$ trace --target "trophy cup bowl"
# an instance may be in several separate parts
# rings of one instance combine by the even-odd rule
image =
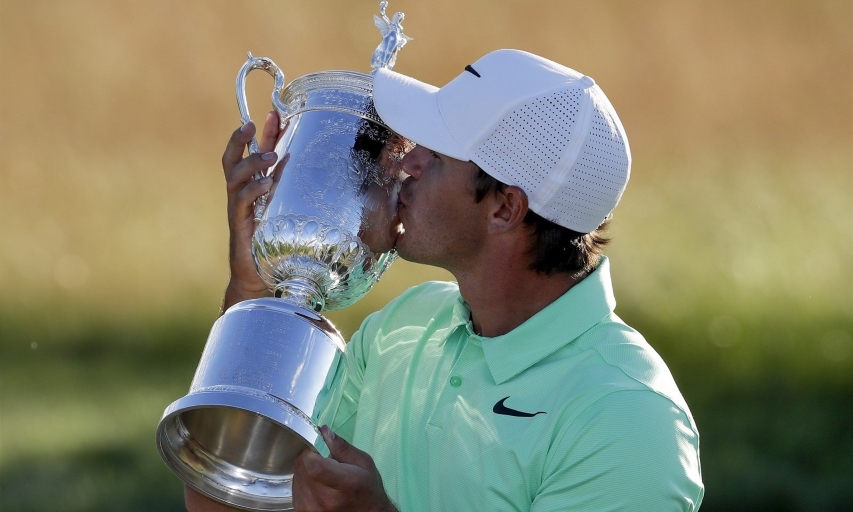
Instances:
[[[400,161],[407,145],[382,124],[372,105],[372,76],[348,71],[329,71],[302,76],[283,88],[284,76],[271,60],[250,56],[237,78],[238,102],[245,121],[249,120],[244,91],[245,76],[253,69],[263,69],[277,79],[272,101],[283,131],[274,148],[280,159],[265,174],[274,177],[270,193],[256,202],[256,227],[252,248],[257,270],[275,297],[243,301],[228,309],[213,325],[188,394],[168,406],[157,428],[157,446],[164,461],[186,484],[214,499],[248,510],[284,510],[292,507],[293,459],[307,446],[326,456],[329,452],[319,433],[319,425],[330,423],[340,399],[337,383],[346,373],[344,339],[319,311],[342,308],[355,302],[369,290],[396,257],[393,247],[398,221],[396,214],[397,194],[401,182]],[[259,151],[253,140],[249,151]]]

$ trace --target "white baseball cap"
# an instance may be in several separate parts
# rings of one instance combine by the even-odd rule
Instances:
[[[386,69],[379,69],[374,78],[374,102],[378,114],[392,130],[422,146],[463,161],[472,161],[487,173],[502,182],[519,187],[527,193],[530,210],[562,226],[581,233],[592,232],[606,219],[618,203],[629,179],[631,161],[630,150],[624,129],[610,102],[592,78],[544,58],[518,50],[498,50],[484,56],[443,87],[439,88]]]

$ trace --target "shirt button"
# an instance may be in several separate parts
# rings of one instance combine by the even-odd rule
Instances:
[[[462,383],[462,379],[458,376],[455,376],[451,377],[450,382],[451,386],[455,387],[459,387]]]

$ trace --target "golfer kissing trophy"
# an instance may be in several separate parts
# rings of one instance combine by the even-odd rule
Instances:
[[[270,192],[256,201],[252,251],[258,272],[276,297],[243,301],[230,308],[214,323],[188,394],[167,407],[155,433],[159,452],[170,469],[183,481],[201,493],[229,505],[248,510],[291,510],[293,460],[307,446],[326,456],[329,452],[319,433],[319,426],[332,420],[343,390],[333,385],[346,372],[344,339],[320,311],[346,307],[364,296],[397,256],[393,250],[397,197],[401,181],[400,160],[410,145],[392,133],[377,115],[372,102],[373,75],[347,71],[327,71],[302,76],[285,87],[284,73],[269,59],[250,57],[237,76],[237,99],[243,123],[250,121],[244,85],[249,72],[260,68],[275,78],[272,102],[280,121],[281,135],[275,146],[278,162],[260,175],[274,178]],[[385,16],[386,0],[374,20],[383,37],[370,62],[374,69],[393,67],[397,53],[409,39],[402,32],[403,13]],[[260,151],[253,138],[249,152]]]

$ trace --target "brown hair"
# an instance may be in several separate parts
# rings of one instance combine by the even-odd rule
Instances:
[[[609,224],[609,218],[592,232],[584,234],[568,229],[540,216],[529,209],[523,221],[525,225],[532,227],[532,244],[528,254],[532,259],[530,269],[549,276],[558,273],[569,273],[576,278],[582,278],[597,268],[604,248],[611,239],[604,234]],[[503,191],[506,185],[479,168],[474,180],[474,199],[478,204],[488,195]]]

